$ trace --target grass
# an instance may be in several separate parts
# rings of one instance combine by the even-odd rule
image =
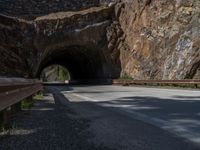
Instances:
[[[128,80],[133,80],[133,78],[129,75],[126,73],[119,79]]]
[[[44,98],[43,93],[41,92],[33,96],[33,99],[38,100],[40,100]]]
[[[39,93],[35,95],[31,98],[27,98],[21,101],[21,109],[29,109],[34,106],[34,102],[37,100],[40,100],[44,98],[42,97],[44,97],[42,92]],[[0,114],[0,132],[2,132],[8,130],[10,128],[9,124],[5,124],[3,120],[4,119],[4,115],[3,113],[5,112],[1,111]],[[10,110],[3,110],[5,111],[9,111],[7,112],[9,116],[14,114],[17,113],[18,110],[16,109],[14,105],[10,107]]]
[[[24,99],[21,103],[21,108],[24,109],[29,109],[34,106],[34,104],[35,100],[39,100],[43,99],[43,93],[41,92],[39,93],[35,95],[34,95],[32,99]]]
[[[24,109],[29,109],[34,106],[34,100],[26,99],[22,101],[21,104],[21,108]]]

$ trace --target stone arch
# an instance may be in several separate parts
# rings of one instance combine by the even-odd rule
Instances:
[[[69,69],[73,79],[94,79],[117,78],[120,74],[120,66],[116,65],[113,59],[112,53],[109,49],[108,44],[109,42],[107,36],[107,28],[112,24],[114,8],[113,6],[100,6],[78,11],[71,12],[58,12],[38,17],[33,20],[27,20],[11,17],[4,15],[0,15],[1,20],[0,23],[0,33],[2,33],[0,37],[0,42],[5,43],[0,48],[13,54],[16,55],[15,58],[20,59],[15,61],[19,71],[19,75],[26,73],[26,76],[31,78],[38,77],[42,69],[47,66],[53,64],[60,64]],[[11,59],[3,61],[0,65],[5,66],[5,72],[6,75],[8,71],[11,71],[10,75],[15,74],[16,71],[5,65],[5,62],[11,61]],[[26,64],[23,68],[18,65]],[[8,58],[11,58],[9,55],[8,53]]]
[[[89,47],[81,46],[73,45],[75,46],[71,46],[60,49],[57,49],[46,54],[41,60],[39,65],[38,68],[36,76],[39,77],[40,74],[43,69],[48,66],[56,63],[66,67],[69,71],[70,73],[71,79],[97,79],[112,78],[111,66],[109,62],[101,50],[95,47]]]

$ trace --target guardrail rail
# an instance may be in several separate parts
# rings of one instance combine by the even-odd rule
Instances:
[[[114,81],[113,79],[113,84],[128,85],[154,85],[169,86],[174,86],[172,85],[181,86],[192,86],[196,88],[198,88],[200,85],[200,80],[192,80],[188,79],[182,80],[140,80],[124,79],[115,79]]]
[[[32,79],[14,78],[0,78],[0,111],[1,111],[19,102],[28,97],[29,97],[34,94],[41,90],[42,90],[43,86],[42,87],[42,82],[38,81],[40,80]]]

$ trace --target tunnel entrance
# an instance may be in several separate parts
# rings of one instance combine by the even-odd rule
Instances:
[[[60,49],[46,50],[40,62],[38,70],[37,76],[40,77],[44,75],[42,72],[46,67],[51,66],[54,64],[58,64],[63,67],[67,69],[70,75],[70,80],[98,80],[111,79],[112,77],[112,69],[111,62],[109,62],[109,58],[106,57],[102,50],[98,49],[94,47],[76,46],[72,46],[63,48]]]
[[[0,49],[4,55],[2,56],[3,60],[0,64],[1,67],[0,74],[23,76],[27,78],[40,78],[43,69],[54,64],[58,64],[68,69],[71,80],[84,80],[93,79],[97,80],[118,78],[121,72],[120,51],[114,46],[116,42],[115,40],[111,42],[111,35],[115,34],[115,27],[113,26],[113,30],[108,30],[114,19],[114,5],[107,5],[105,6],[101,6],[89,8],[77,11],[73,11],[57,12],[42,16],[36,17],[33,21],[21,20],[17,20],[19,19],[0,15],[2,36],[2,43],[4,43]],[[13,65],[17,66],[14,70]]]

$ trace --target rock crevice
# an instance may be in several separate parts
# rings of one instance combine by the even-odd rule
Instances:
[[[193,78],[199,67],[199,60],[200,46],[199,42],[200,38],[200,28],[199,24],[200,12],[200,2],[197,0],[189,0],[185,1],[181,0],[172,0],[152,1],[148,0],[144,1],[131,0],[129,1],[121,1],[121,3],[117,4],[115,9],[115,13],[125,37],[124,41],[121,42],[125,47],[118,48],[121,54],[122,75],[127,74],[136,79],[176,79]]]
[[[74,0],[66,1],[61,0],[49,2],[45,1],[39,2],[32,0],[29,5],[25,6],[27,0],[24,0],[23,5],[12,6],[16,4],[14,2],[9,5],[10,0],[0,1],[0,14],[0,51],[1,55],[0,68],[1,66],[0,75],[4,75],[34,77],[45,67],[54,63],[59,63],[71,69],[76,78],[82,78],[79,74],[83,74],[84,78],[116,78],[121,76],[128,75],[135,79],[179,79],[192,78],[199,79],[200,59],[200,4],[199,0],[160,0],[156,1],[148,0],[125,0],[115,1],[108,0],[94,1],[88,0],[84,2],[80,0],[75,2]],[[20,5],[22,0],[17,0]],[[31,7],[36,4],[38,7]],[[11,7],[15,8],[12,12]],[[77,71],[76,68],[81,71]]]

